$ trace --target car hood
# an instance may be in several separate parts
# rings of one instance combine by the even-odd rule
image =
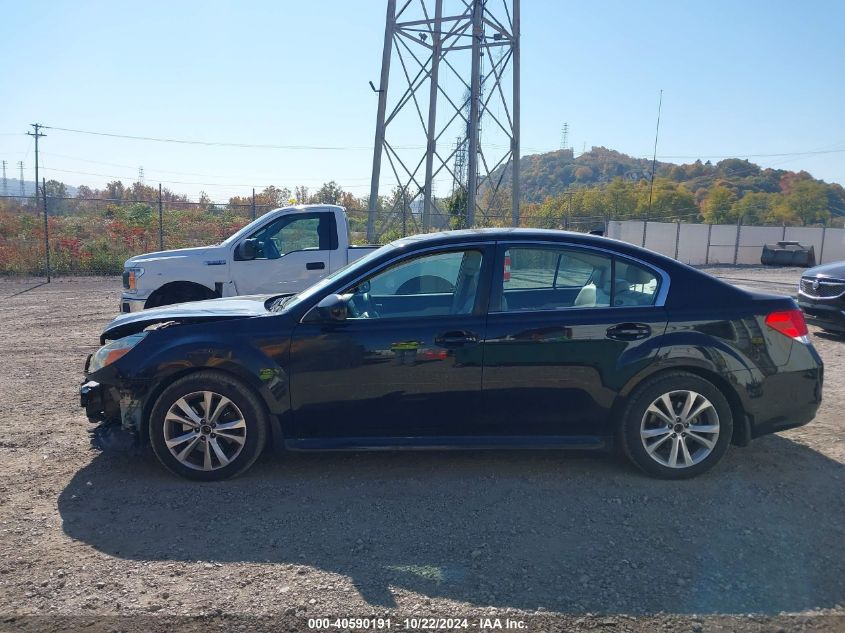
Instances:
[[[807,270],[801,275],[804,277],[816,277],[840,279],[845,280],[845,261],[840,261],[814,267]]]
[[[175,260],[182,259],[190,259],[199,261],[202,257],[218,257],[221,253],[221,249],[216,246],[205,246],[201,247],[197,247],[169,250],[147,253],[142,255],[134,256],[125,262],[125,267],[141,267],[159,262],[171,263]]]
[[[118,339],[143,330],[152,324],[170,322],[191,323],[253,317],[268,314],[267,304],[269,300],[281,296],[277,295],[254,295],[181,303],[120,315],[110,322],[101,335],[101,342]]]

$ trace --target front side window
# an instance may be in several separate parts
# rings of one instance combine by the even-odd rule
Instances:
[[[568,247],[542,246],[515,246],[507,249],[504,254],[498,312],[509,312],[564,309],[569,308],[600,308],[613,306],[652,305],[656,297],[658,283],[656,275],[645,267],[609,255]]]
[[[351,295],[348,312],[351,319],[365,319],[436,316],[470,314],[474,308],[481,270],[482,252],[477,250],[461,250],[422,256],[404,261],[382,271],[346,290]]]
[[[250,236],[257,240],[256,247],[256,259],[277,259],[290,252],[304,250],[317,250],[328,247],[321,246],[322,223],[325,221],[318,216],[294,217],[287,217],[283,216]]]

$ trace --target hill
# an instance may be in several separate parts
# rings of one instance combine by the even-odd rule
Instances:
[[[21,196],[21,189],[20,180],[15,178],[7,178],[6,191],[0,190],[0,195],[17,196]],[[64,185],[65,189],[61,192],[57,192],[50,184],[58,181],[48,181],[48,195],[55,195],[58,193],[71,197],[77,196],[77,188],[70,185]],[[35,181],[24,180],[23,185],[24,192],[23,197],[32,197],[35,193]]]
[[[713,163],[697,161],[687,164],[656,162],[653,201],[649,190],[652,162],[603,147],[595,147],[575,158],[571,149],[523,156],[520,162],[522,201],[530,215],[554,217],[588,215],[616,217],[641,217],[683,219],[690,221],[734,222],[742,216],[743,222],[757,224],[780,223],[809,225],[827,223],[833,218],[845,218],[845,189],[839,184],[815,179],[809,173],[762,167],[747,160],[732,158]],[[503,187],[510,187],[510,171],[493,175],[494,182],[501,174]]]
[[[634,183],[650,179],[652,160],[633,157],[604,147],[595,147],[575,158],[571,150],[560,150],[546,153],[523,156],[520,163],[522,197],[525,202],[538,202],[573,188],[603,186],[618,178]],[[762,167],[747,160],[731,158],[716,163],[696,161],[687,165],[657,161],[655,177],[670,180],[692,192],[705,192],[718,183],[731,189],[740,197],[749,192],[782,193],[791,180],[811,180],[832,188],[835,192],[842,191],[842,186],[814,179],[808,173]],[[509,178],[506,173],[503,183],[509,187]]]

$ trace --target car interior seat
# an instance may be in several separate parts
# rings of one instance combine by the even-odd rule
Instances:
[[[573,304],[574,307],[595,307],[610,306],[609,279],[610,277],[609,268],[596,268],[587,283],[580,290]]]
[[[477,251],[470,251],[465,253],[461,263],[459,272],[455,287],[450,314],[469,314],[472,310],[478,286],[482,258],[482,254]]]
[[[654,276],[650,273],[638,267],[624,264],[617,264],[617,274],[624,271],[624,278],[617,276],[615,287],[614,300],[614,305],[646,305],[652,303],[653,293],[646,291],[633,289],[632,286],[645,286],[654,281]]]

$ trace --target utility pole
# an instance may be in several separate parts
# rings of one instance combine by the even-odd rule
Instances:
[[[430,230],[435,214],[444,217],[443,196],[438,202],[437,185],[448,186],[444,181],[451,180],[454,192],[460,189],[467,199],[466,219],[469,226],[488,218],[501,220],[501,209],[496,209],[500,191],[511,185],[511,221],[517,224],[519,215],[519,0],[466,0],[456,3],[434,0],[404,1],[388,0],[380,82],[370,87],[378,94],[378,101],[367,229],[370,242],[401,223],[404,216],[410,223],[409,231],[416,225],[415,209],[421,209],[421,229]],[[387,183],[405,195],[396,195],[383,216],[378,205],[380,188]],[[462,140],[453,148],[443,146],[450,133]],[[466,180],[452,167],[459,162],[466,171]],[[480,134],[482,117],[486,121],[483,139]],[[382,181],[381,166],[390,171]],[[480,193],[489,194],[480,205]]]
[[[45,251],[46,273],[46,279],[49,284],[51,281],[51,266],[50,259],[49,236],[48,214],[48,210],[46,190],[46,182],[44,182],[41,190],[43,202],[44,218],[44,229]],[[37,182],[36,184],[36,191],[37,189]]]
[[[18,161],[18,164],[20,172],[19,182],[20,194],[21,198],[25,196],[24,177],[24,161]]]
[[[655,137],[653,159],[650,181],[648,211],[644,223],[642,237],[642,247],[645,247],[647,232],[647,226],[651,213],[656,165],[656,154],[658,141],[660,118],[662,106],[662,95],[663,91],[661,88],[660,93],[656,128]]]
[[[38,196],[39,174],[39,138],[47,135],[40,132],[41,124],[35,123],[30,125],[34,128],[34,132],[27,132],[27,135],[34,137],[35,145],[35,188],[36,186],[35,195],[37,200]]]
[[[2,164],[2,195],[7,197],[8,193],[8,188],[7,175],[6,171],[7,161],[3,159]]]
[[[160,250],[164,250],[164,241],[163,218],[163,209],[162,190],[162,186],[160,182],[159,186],[158,199],[158,207],[159,229],[159,246]]]

